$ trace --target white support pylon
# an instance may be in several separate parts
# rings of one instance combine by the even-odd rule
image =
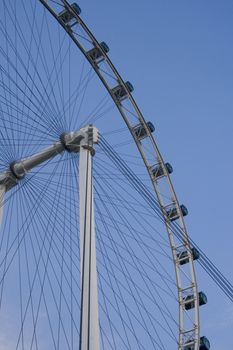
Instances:
[[[3,217],[4,204],[4,200],[6,189],[7,188],[3,185],[0,185],[0,228],[1,226],[1,225]]]
[[[88,136],[88,141],[85,137],[80,143],[79,178],[80,217],[80,260],[81,282],[81,304],[80,327],[80,339],[79,350],[99,350],[100,346],[99,341],[99,324],[98,301],[97,276],[96,257],[96,246],[95,227],[94,210],[93,187],[92,165],[93,143],[98,142],[98,133],[97,129],[92,127],[87,127],[86,135]]]

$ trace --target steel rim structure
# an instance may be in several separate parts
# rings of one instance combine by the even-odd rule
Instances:
[[[103,44],[97,41],[73,6],[65,0],[38,0],[59,23],[63,28],[88,61],[108,92],[121,115],[138,149],[150,177],[152,185],[158,201],[166,228],[171,248],[173,261],[175,269],[179,308],[179,332],[178,349],[183,350],[190,349],[195,350],[199,350],[200,340],[199,301],[199,297],[195,273],[193,252],[189,240],[183,217],[183,211],[175,193],[169,174],[169,169],[162,157],[152,133],[151,125],[146,122],[131,93],[131,85],[123,80],[107,55],[107,51]],[[69,14],[72,21],[72,25],[64,20],[61,15],[62,11]],[[187,299],[191,294],[192,298],[192,310],[186,310]],[[181,232],[182,238],[178,240],[175,234],[177,230]],[[78,33],[80,29],[85,36],[85,41]],[[100,62],[105,65],[106,69],[100,69]],[[127,101],[127,108],[123,105]],[[166,192],[166,197],[162,194]]]

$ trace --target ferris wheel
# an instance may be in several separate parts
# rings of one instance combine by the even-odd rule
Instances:
[[[109,57],[109,46],[103,41],[98,41],[84,22],[79,5],[65,0],[50,0],[2,1],[0,6],[2,15],[0,22],[1,47],[0,100],[1,146],[0,165],[1,224],[0,255],[0,318],[2,326],[0,333],[0,349],[77,349],[81,350],[152,349],[209,350],[209,341],[200,331],[199,308],[207,302],[206,294],[198,289],[195,271],[195,262],[199,257],[199,251],[190,244],[184,220],[188,212],[186,206],[179,203],[171,181],[172,165],[163,160],[154,137],[156,131],[152,121],[144,118],[133,97],[133,85],[119,74]]]

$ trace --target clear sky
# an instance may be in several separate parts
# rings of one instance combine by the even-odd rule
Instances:
[[[99,40],[105,40],[111,48],[110,56],[124,77],[132,82],[135,88],[134,95],[146,118],[154,122],[156,129],[155,134],[164,157],[172,163],[175,169],[172,178],[180,201],[186,204],[189,210],[189,215],[186,220],[190,235],[231,281],[233,280],[232,259],[233,240],[232,221],[232,202],[233,188],[232,181],[233,165],[232,161],[233,137],[233,2],[229,0],[156,0],[138,1],[128,0],[102,1],[79,1],[83,11],[83,15]],[[211,342],[211,349],[232,348],[233,306],[216,286],[210,281],[202,270],[198,269],[198,276],[200,287],[205,290],[209,298],[209,304],[202,312],[203,330]]]

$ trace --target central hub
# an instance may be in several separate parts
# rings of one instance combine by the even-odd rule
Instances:
[[[80,148],[81,147],[85,147],[89,148],[94,151],[93,144],[98,143],[99,138],[99,134],[97,128],[96,128],[91,125],[88,126],[83,128],[76,132],[63,133],[60,137],[60,140],[65,149],[69,152],[75,152],[75,153],[79,152]]]
[[[19,180],[23,179],[27,173],[37,166],[38,166],[59,154],[61,154],[65,151],[78,153],[81,147],[88,149],[91,153],[91,156],[95,154],[94,146],[99,140],[99,136],[98,129],[92,126],[93,125],[89,125],[75,132],[64,133],[60,136],[60,140],[54,143],[54,144],[38,153],[35,154],[21,160],[12,162],[9,166],[9,169],[2,173],[0,173],[0,185],[4,185],[6,187],[6,191],[8,190],[17,184]]]

